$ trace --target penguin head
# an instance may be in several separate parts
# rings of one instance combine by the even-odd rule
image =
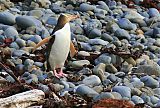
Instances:
[[[58,21],[57,25],[64,25],[72,20],[73,20],[79,17],[79,15],[75,15],[67,14],[61,14],[58,19]]]

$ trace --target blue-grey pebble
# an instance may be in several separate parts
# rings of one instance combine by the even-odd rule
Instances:
[[[15,23],[15,16],[11,13],[7,11],[3,11],[5,12],[0,12],[0,23],[8,25],[14,25]]]
[[[131,89],[129,87],[125,86],[117,86],[113,87],[112,91],[115,92],[116,92],[120,93],[122,97],[132,98],[131,97]]]
[[[38,77],[34,74],[30,74],[25,81],[26,81],[26,83],[30,84],[32,81],[34,83],[38,83]]]
[[[92,5],[86,3],[82,3],[79,8],[80,11],[84,12],[89,11],[93,11],[96,7]]]
[[[108,41],[109,42],[113,41],[113,37],[110,35],[106,33],[104,33],[101,35],[101,39],[105,40],[103,41]]]
[[[57,4],[53,4],[53,2],[51,6],[50,4],[50,9],[55,13],[61,13],[66,12],[66,8],[63,7]]]
[[[25,47],[26,45],[26,41],[20,38],[17,38],[16,40],[17,44],[21,47]]]
[[[109,8],[107,4],[103,1],[98,1],[99,6],[98,4],[97,8],[103,9],[107,11],[109,11]]]
[[[143,100],[146,104],[147,103],[151,102],[151,100],[149,96],[146,94],[144,93],[143,92],[141,96],[140,96]]]
[[[92,45],[106,45],[110,42],[106,41],[105,41],[101,39],[95,39],[97,38],[88,40],[88,43]]]
[[[42,67],[43,65],[43,63],[41,62],[34,62],[34,66],[35,65],[39,67]]]
[[[87,86],[82,85],[80,86],[76,89],[76,93],[80,95],[90,97],[94,97],[98,95],[98,93],[91,88]]]
[[[154,96],[150,96],[151,102],[153,105],[158,103],[158,102],[160,99],[158,97]]]
[[[69,86],[68,82],[64,81],[61,81],[61,85],[63,85],[66,90],[67,88],[68,90]]]
[[[131,82],[132,85],[137,88],[141,88],[144,87],[144,83],[141,81],[135,81]]]
[[[55,26],[57,23],[57,19],[54,17],[49,17],[46,22],[46,24],[53,25]]]
[[[26,59],[24,62],[25,67],[26,66],[35,64],[34,63],[34,61],[30,59]]]
[[[43,11],[42,11],[38,9],[36,10],[32,10],[27,13],[27,15],[32,16],[39,18],[42,17],[43,13],[44,15]]]
[[[17,43],[18,42],[13,42],[10,44],[10,48],[14,48],[18,50],[20,47]]]
[[[103,92],[101,93],[97,96],[96,97],[95,96],[93,100],[96,101],[103,99],[114,99],[114,95],[109,92]]]
[[[140,78],[143,83],[144,81],[145,86],[152,87],[150,88],[155,88],[159,87],[159,82],[157,80],[150,76],[145,76],[141,78]]]
[[[8,38],[12,38],[13,40],[13,42],[16,38],[17,36],[18,38],[18,33],[16,29],[13,27],[9,27],[4,31],[4,35]]]
[[[121,30],[120,28],[116,30],[114,34],[114,35],[120,39],[125,39],[129,40],[131,38],[129,34],[126,30],[122,29]]]
[[[96,60],[95,58],[95,64],[98,65],[99,63],[110,64],[111,60],[111,57],[105,54],[100,55]]]
[[[113,82],[116,82],[118,80],[118,76],[117,78],[114,74],[111,74],[106,78]]]
[[[150,16],[151,17],[153,17],[160,16],[160,15],[159,11],[155,8],[149,8],[148,13]]]
[[[41,40],[42,42],[42,40],[41,36],[37,35],[36,35],[32,37],[31,36],[30,40],[36,43],[39,43]]]
[[[119,27],[126,30],[136,30],[137,28],[137,26],[129,21],[127,18],[121,18],[123,19],[119,19],[117,23],[118,23]]]
[[[86,85],[89,86],[90,84],[93,88],[93,86],[97,86],[97,85],[101,84],[101,81],[99,77],[95,75],[91,75],[91,76],[84,78],[82,82]]]
[[[9,82],[14,83],[15,83],[15,82],[14,78],[9,75],[4,78]]]
[[[153,29],[153,36],[151,37],[158,38],[159,38],[160,32],[160,28],[156,27]]]
[[[141,97],[134,95],[135,96],[132,96],[131,100],[135,103],[133,104],[137,104],[144,103],[143,99]]]
[[[96,29],[91,30],[91,31],[88,36],[90,38],[94,38],[102,36],[101,35],[101,31],[100,30],[95,28]]]
[[[92,49],[91,45],[89,43],[81,42],[80,41],[81,48],[86,51],[91,51]]]
[[[113,33],[120,28],[116,22],[113,22],[109,21],[107,24],[106,29],[108,32],[112,32]],[[109,18],[107,19],[111,20]]]
[[[31,16],[19,16],[17,17],[16,18],[16,24],[20,27],[24,29],[28,28],[29,27],[35,26],[40,27],[42,26],[42,23],[38,20]]]
[[[39,85],[38,83],[38,89],[39,89],[46,93],[49,93],[50,90],[48,86],[40,83]]]

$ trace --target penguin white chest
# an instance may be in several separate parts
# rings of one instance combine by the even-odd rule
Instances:
[[[70,26],[68,22],[63,28],[59,30],[54,33],[55,37],[55,40],[53,44],[52,45],[51,50],[49,56],[49,63],[52,69],[58,68],[62,68],[64,66],[65,60],[66,60],[70,49],[70,45],[71,37]]]

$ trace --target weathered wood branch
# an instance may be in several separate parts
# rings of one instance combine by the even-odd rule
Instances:
[[[45,97],[45,93],[43,91],[36,89],[35,89],[21,93],[5,98],[1,98],[0,101],[0,108],[26,108],[34,104],[38,103],[44,99]]]

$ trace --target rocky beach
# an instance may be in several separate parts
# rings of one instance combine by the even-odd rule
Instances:
[[[143,5],[141,2],[146,0],[130,0],[133,2],[124,2],[125,0],[120,1],[108,0],[99,1],[97,0],[21,0],[0,0],[0,99],[30,90],[37,89],[43,91],[45,95],[43,102],[34,104],[29,106],[36,106],[39,108],[71,108],[75,107],[84,108],[100,108],[100,106],[106,108],[159,108],[160,106],[160,0],[150,0],[150,3],[155,5]],[[52,70],[46,71],[46,45],[40,46],[33,54],[32,50],[40,41],[50,36],[57,23],[57,18],[63,13],[75,15],[79,15],[80,17],[70,22],[71,30],[71,39],[77,51],[76,55],[73,57],[68,56],[63,69],[68,76],[59,79],[55,77]],[[112,107],[112,104],[116,105],[120,107]],[[0,105],[0,108],[7,108],[5,107]],[[59,99],[55,99],[56,96]]]

